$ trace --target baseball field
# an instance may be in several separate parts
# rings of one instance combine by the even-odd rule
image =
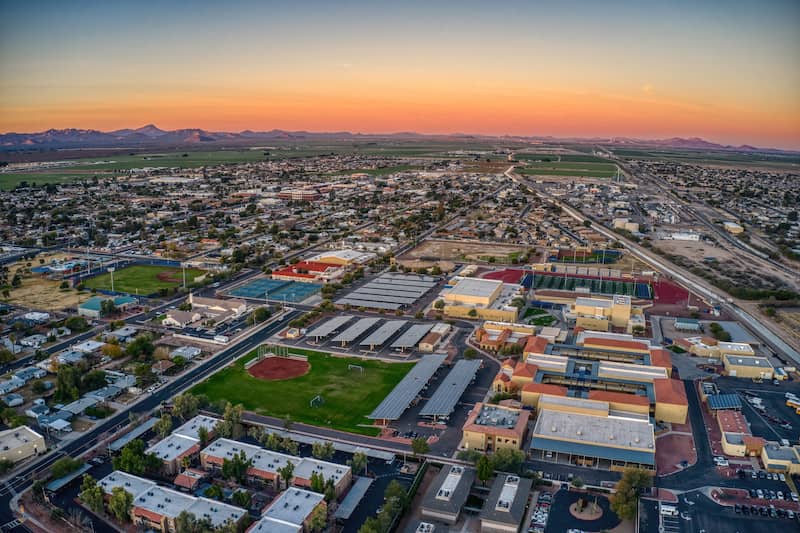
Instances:
[[[113,272],[113,290],[133,294],[146,295],[156,293],[165,288],[169,289],[183,285],[183,275],[180,268],[151,265],[133,265]],[[86,288],[112,290],[111,273],[106,273],[85,280],[83,284]],[[206,272],[198,269],[186,268],[186,284],[194,283],[195,278],[202,276]]]

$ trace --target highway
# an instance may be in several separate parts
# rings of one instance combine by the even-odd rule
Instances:
[[[91,430],[58,448],[58,449],[27,464],[16,473],[16,477],[6,481],[0,488],[0,525],[14,521],[16,517],[10,507],[14,493],[26,490],[32,483],[34,477],[48,470],[56,460],[65,455],[75,457],[80,455],[103,440],[109,438],[129,421],[129,412],[146,413],[159,406],[162,402],[167,400],[219,370],[236,358],[248,352],[285,327],[287,323],[300,315],[300,311],[292,310],[242,341],[227,348],[156,391],[126,410],[120,411],[110,418],[98,424]],[[28,531],[24,526],[18,526],[10,531]]]
[[[796,365],[800,365],[800,354],[760,321],[733,303],[729,302],[729,297],[719,292],[714,288],[688,274],[682,269],[670,263],[626,238],[617,234],[551,195],[539,190],[529,183],[525,183],[541,197],[562,208],[564,212],[580,222],[588,220],[592,223],[592,229],[612,240],[618,241],[636,257],[660,271],[668,275],[696,293],[706,298],[709,302],[717,303],[724,309],[739,318],[758,337],[779,354]],[[526,182],[513,172],[513,165],[505,172],[506,176]]]

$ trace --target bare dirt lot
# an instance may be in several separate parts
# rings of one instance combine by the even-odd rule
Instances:
[[[518,245],[457,240],[459,241],[432,239],[421,242],[417,247],[399,257],[397,261],[420,260],[442,260],[459,262],[468,261],[484,261],[493,256],[497,263],[510,263],[512,258],[526,254],[526,247]]]
[[[306,374],[310,369],[309,363],[305,361],[280,357],[268,357],[254,365],[248,369],[248,373],[254,377],[268,381],[292,379]]]
[[[53,281],[39,275],[30,273],[28,268],[40,265],[40,259],[44,259],[45,263],[49,263],[54,259],[67,259],[73,256],[63,253],[53,253],[49,254],[41,254],[31,261],[19,261],[10,265],[10,279],[19,271],[22,278],[22,285],[18,288],[11,289],[9,303],[24,307],[47,310],[59,310],[69,307],[76,307],[82,297],[75,289],[59,289],[61,281]],[[83,300],[87,299],[87,295],[83,295]]]

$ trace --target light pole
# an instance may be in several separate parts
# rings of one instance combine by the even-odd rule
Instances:
[[[111,291],[114,292],[114,278],[113,274],[114,274],[115,267],[109,267],[108,270],[110,274],[111,284]]]

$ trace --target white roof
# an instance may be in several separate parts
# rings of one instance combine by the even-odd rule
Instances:
[[[304,457],[299,464],[295,466],[294,475],[304,479],[310,479],[313,472],[321,474],[325,480],[333,478],[334,484],[338,484],[341,479],[350,471],[350,467],[343,465],[324,461],[308,457]]]
[[[458,283],[449,290],[449,294],[456,297],[461,296],[489,297],[496,291],[498,286],[502,286],[503,282],[498,280],[490,280],[474,278],[462,278]]]
[[[153,453],[164,461],[170,461],[174,460],[187,451],[193,446],[197,445],[199,440],[175,434],[171,434],[154,445],[147,449],[145,453]]]
[[[284,522],[292,524],[302,524],[316,507],[323,501],[324,495],[303,489],[293,487],[284,491],[272,503],[263,516],[275,519]]]
[[[201,414],[197,415],[174,430],[173,434],[179,435],[199,440],[199,436],[198,434],[200,427],[205,427],[210,432],[214,429],[219,421],[219,419]]]
[[[88,340],[84,342],[73,346],[72,345],[71,350],[80,351],[80,352],[89,353],[96,351],[106,344],[105,343],[92,340]]]
[[[539,413],[533,432],[534,436],[559,440],[565,440],[587,444],[623,448],[639,449],[654,452],[655,448],[654,426],[647,420],[617,416],[598,416],[580,413],[542,409]]]

